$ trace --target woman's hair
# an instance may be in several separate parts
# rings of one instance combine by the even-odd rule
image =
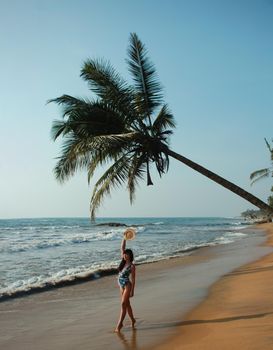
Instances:
[[[125,248],[124,253],[128,255],[131,262],[133,262],[134,258],[133,251],[130,249],[126,249]],[[118,270],[121,271],[122,271],[122,270],[124,267],[126,263],[126,261],[123,257],[119,265]]]

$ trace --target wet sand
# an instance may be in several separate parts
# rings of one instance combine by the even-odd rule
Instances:
[[[135,297],[131,299],[137,321],[137,330],[132,332],[128,319],[120,335],[113,332],[119,313],[119,292],[115,276],[110,276],[73,286],[69,286],[2,302],[0,306],[0,348],[7,350],[37,350],[54,349],[58,350],[117,349],[148,349],[169,339],[166,349],[176,349],[176,345],[170,345],[173,340],[177,344],[181,344],[176,331],[184,332],[185,324],[180,320],[207,297],[209,287],[222,276],[224,281],[230,276],[241,276],[242,269],[238,274],[226,275],[235,269],[272,251],[269,247],[260,245],[265,241],[265,236],[262,232],[251,229],[249,237],[232,244],[200,249],[194,255],[143,265],[137,267],[137,282]],[[205,321],[210,318],[206,317],[202,319],[193,312],[189,314],[187,323],[194,321],[195,325],[190,323],[186,327],[195,327],[198,320]],[[232,317],[232,309],[220,317],[224,319]],[[196,339],[195,329],[194,334],[188,335],[188,344],[191,338]],[[202,329],[199,334],[200,338],[205,333]],[[243,316],[251,315],[240,310]],[[226,291],[230,296],[230,289],[228,285]],[[219,300],[216,294],[212,302]],[[224,347],[215,347],[220,350]],[[212,320],[219,318],[215,316]]]
[[[198,350],[230,349],[237,350],[266,350],[273,349],[273,252],[252,263],[243,266],[230,273],[227,274],[213,285],[210,290],[209,295],[199,306],[189,313],[185,319],[180,324],[177,330],[177,334],[162,345],[153,348],[157,350]],[[260,225],[260,228],[266,230],[268,238],[266,245],[272,248],[273,244],[273,224],[268,224]]]

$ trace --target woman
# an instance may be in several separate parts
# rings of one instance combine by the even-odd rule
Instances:
[[[120,317],[116,327],[115,332],[119,332],[123,326],[123,322],[127,312],[131,320],[132,327],[133,329],[136,321],[134,317],[132,308],[130,302],[130,298],[134,296],[135,281],[136,275],[136,269],[133,263],[134,258],[133,253],[131,249],[126,249],[126,240],[124,237],[121,243],[121,255],[122,259],[118,269],[119,271],[118,279],[118,283],[120,287],[121,297],[121,306]],[[131,273],[131,281],[129,277]]]

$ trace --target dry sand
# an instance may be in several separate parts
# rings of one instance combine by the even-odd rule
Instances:
[[[254,262],[239,268],[223,277],[211,287],[208,297],[196,308],[187,315],[186,319],[182,322],[178,328],[178,334],[170,339],[164,344],[154,349],[159,350],[215,350],[231,350],[262,350],[273,349],[273,253],[270,254]],[[267,246],[273,246],[273,223],[258,226],[267,232],[268,235]]]

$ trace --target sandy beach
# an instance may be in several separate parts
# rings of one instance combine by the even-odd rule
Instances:
[[[153,349],[159,350],[176,349],[190,350],[199,349],[238,349],[242,350],[273,349],[273,253],[270,254],[252,263],[245,265],[226,275],[214,284],[209,291],[209,295],[199,306],[189,313],[185,319],[178,328],[177,335],[164,344]],[[260,225],[259,227],[267,231],[268,238],[266,244],[272,247],[273,243],[273,223]]]
[[[137,331],[132,331],[127,320],[120,336],[113,332],[119,313],[119,293],[115,276],[109,276],[97,280],[5,301],[0,304],[0,347],[7,350],[28,349],[42,350],[49,349],[114,349],[150,349],[155,346],[167,342],[162,349],[174,349],[187,346],[192,346],[211,349],[211,340],[206,345],[203,341],[215,326],[232,326],[231,320],[247,320],[251,322],[261,319],[271,310],[267,298],[272,297],[264,287],[257,297],[260,302],[253,305],[251,288],[245,286],[245,280],[240,284],[243,289],[240,293],[243,306],[237,300],[234,305],[230,304],[237,294],[230,281],[236,278],[264,276],[253,272],[260,271],[260,265],[239,267],[268,254],[272,249],[264,245],[266,235],[259,230],[248,229],[250,233],[248,238],[231,244],[199,249],[193,255],[137,266],[137,285],[136,294],[132,301],[137,321]],[[267,255],[262,271],[270,274],[270,259]],[[226,276],[212,288],[208,299],[205,299],[211,286],[223,275]],[[221,335],[221,346],[216,345],[215,349],[223,349]],[[234,334],[238,333],[238,328],[235,324]],[[232,298],[222,303],[223,298]],[[214,330],[218,337],[218,328]],[[190,312],[198,304],[198,308]],[[221,306],[219,312],[217,305]]]

